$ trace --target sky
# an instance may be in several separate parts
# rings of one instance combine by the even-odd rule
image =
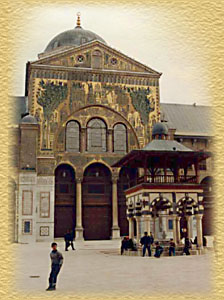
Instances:
[[[174,8],[171,13],[164,8],[156,6],[143,6],[139,7],[130,5],[121,6],[95,5],[46,5],[39,7],[33,7],[31,13],[24,15],[23,33],[16,32],[15,37],[19,49],[15,57],[15,61],[14,76],[13,80],[14,84],[11,91],[11,95],[16,96],[23,96],[25,88],[25,68],[26,62],[36,60],[38,53],[43,52],[50,40],[58,34],[66,30],[76,27],[77,12],[81,12],[81,26],[85,29],[95,32],[105,40],[110,47],[114,48],[148,66],[162,73],[160,81],[160,101],[166,103],[192,104],[203,105],[210,105],[211,96],[207,86],[207,82],[209,77],[204,52],[205,50],[194,36],[194,25],[189,28],[184,14],[182,15]]]

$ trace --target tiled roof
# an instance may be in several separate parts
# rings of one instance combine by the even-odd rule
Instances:
[[[211,106],[191,105],[179,104],[175,104],[161,103],[161,119],[166,121],[168,128],[176,129],[175,135],[202,136],[212,136],[211,120],[212,108]]]
[[[172,140],[155,140],[157,139],[153,140],[145,146],[142,150],[151,151],[170,151],[175,152],[173,151],[188,152],[192,152],[192,150],[181,144],[176,141]]]

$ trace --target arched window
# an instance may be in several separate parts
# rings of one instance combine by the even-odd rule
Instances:
[[[114,152],[121,153],[126,153],[127,151],[127,133],[126,128],[124,124],[116,124],[114,127]]]
[[[71,121],[67,123],[66,130],[66,151],[71,152],[79,152],[80,150],[80,130],[79,123],[75,121]]]
[[[87,150],[90,152],[106,152],[106,126],[104,122],[100,119],[96,118],[90,121],[87,126],[87,137],[88,135],[87,142]]]

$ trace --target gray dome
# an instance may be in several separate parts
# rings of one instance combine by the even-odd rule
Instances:
[[[38,124],[36,118],[31,115],[30,116],[29,114],[25,116],[21,119],[20,124]]]
[[[88,30],[84,30],[81,26],[77,26],[73,29],[69,30],[63,32],[59,34],[50,41],[46,48],[44,52],[49,52],[55,50],[60,47],[77,46],[96,40],[98,40],[106,44],[106,43],[101,37],[94,33]]]
[[[152,136],[159,135],[168,135],[168,130],[167,126],[163,123],[155,123],[152,130]]]

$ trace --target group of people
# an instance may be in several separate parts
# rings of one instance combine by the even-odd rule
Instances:
[[[148,256],[152,256],[152,245],[154,244],[155,246],[155,252],[154,257],[159,258],[163,252],[163,247],[159,244],[158,240],[154,243],[154,238],[152,234],[152,232],[151,231],[149,236],[148,232],[144,232],[144,236],[140,239],[140,243],[142,247],[142,256],[144,257],[146,254],[146,249],[148,253]],[[124,237],[121,244],[121,256],[124,252],[124,250],[128,250],[129,249],[135,251],[137,251],[137,243],[132,239],[127,238],[129,237]],[[190,255],[190,249],[192,248],[192,244],[197,244],[197,239],[196,237],[193,243],[189,238],[185,237],[184,242],[183,254]],[[171,237],[169,244],[169,256],[175,256],[176,254],[176,245],[173,239]],[[206,242],[203,237],[203,245],[206,245]]]
[[[50,254],[51,262],[51,272],[49,278],[49,287],[45,290],[50,291],[56,289],[56,285],[57,277],[63,263],[63,256],[57,249],[57,243],[51,243],[52,250]],[[152,255],[151,247],[154,243],[154,238],[151,231],[149,236],[148,232],[144,232],[144,236],[140,239],[140,243],[142,246],[142,256],[144,257],[147,249],[148,256]],[[125,252],[123,251],[129,249],[133,251],[137,251],[137,244],[135,240],[128,237],[124,237],[121,244],[121,255]],[[75,250],[73,242],[74,238],[74,231],[70,231],[68,230],[64,236],[65,244],[65,251],[68,251],[68,249],[71,245],[73,251]],[[197,244],[197,239],[196,237],[193,243],[189,238],[185,237],[183,253],[190,255],[189,249],[191,248],[191,244]],[[157,240],[155,243],[155,252],[154,257],[159,258],[163,252],[163,248]],[[170,238],[169,247],[169,256],[175,256],[175,250],[176,246],[174,241]],[[207,239],[203,238],[203,245],[207,246],[206,245],[206,240]]]
[[[154,238],[152,234],[152,232],[151,231],[149,236],[148,233],[149,232],[144,232],[144,236],[140,239],[140,243],[142,246],[142,256],[144,257],[146,253],[146,249],[148,252],[148,256],[150,256],[152,255],[151,246],[152,246],[154,242]],[[156,242],[155,243],[155,252],[154,257],[159,258],[161,255],[163,251],[163,247],[161,247],[158,241]]]

